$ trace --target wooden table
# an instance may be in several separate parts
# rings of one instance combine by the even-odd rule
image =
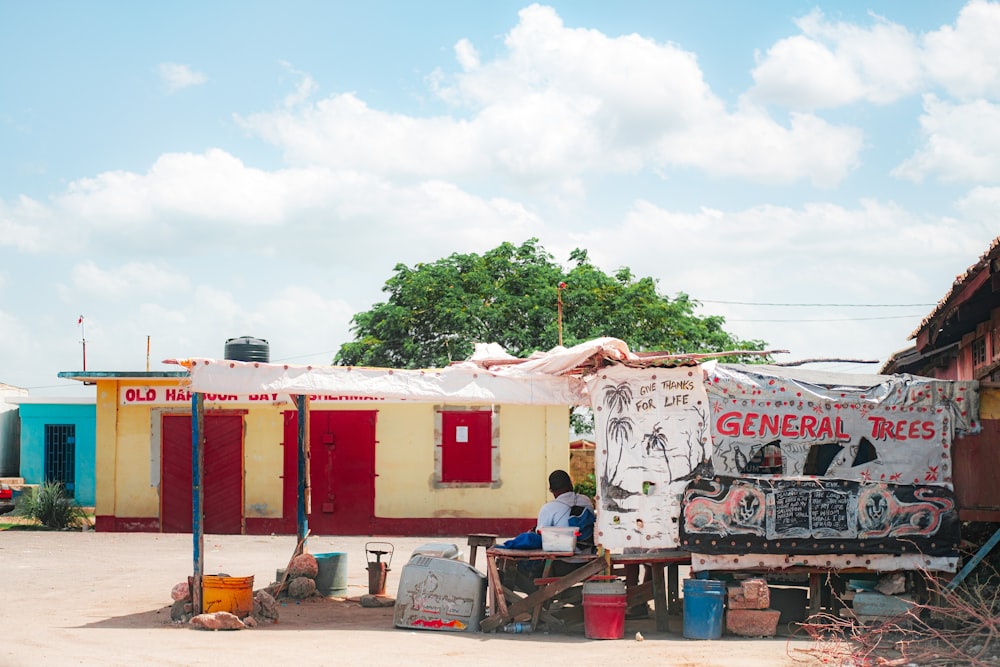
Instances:
[[[532,630],[534,630],[544,604],[569,588],[609,569],[609,561],[597,555],[578,555],[571,552],[553,552],[538,550],[507,549],[500,547],[492,547],[486,550],[489,615],[480,624],[481,632],[491,632],[507,624],[521,614],[532,612]],[[498,562],[515,561],[541,561],[552,562],[583,559],[583,564],[567,574],[546,583],[525,597],[520,597],[510,589],[503,587],[500,581]]]
[[[678,565],[690,563],[690,553],[676,550],[664,550],[630,554],[581,555],[570,552],[550,552],[539,550],[523,550],[492,547],[486,550],[488,587],[489,615],[480,624],[481,631],[491,633],[515,619],[520,614],[532,612],[532,630],[536,627],[543,605],[571,587],[597,576],[619,574],[625,565],[650,565],[653,573],[652,586],[644,584],[627,593],[628,604],[633,605],[654,599],[657,632],[668,632],[668,614],[679,612]],[[534,592],[522,598],[500,584],[500,566],[508,561],[569,561],[578,563],[582,558],[583,564],[562,577],[547,580]]]
[[[611,554],[610,559],[613,566],[635,565],[650,565],[653,577],[651,594],[643,590],[646,585],[638,586],[636,592],[628,591],[628,606],[644,603],[649,599],[654,600],[654,609],[657,632],[669,632],[668,620],[669,614],[678,614],[680,601],[679,590],[679,564],[690,565],[690,553],[678,550],[659,550],[641,553],[619,554]],[[618,574],[618,569],[614,568],[611,573]]]

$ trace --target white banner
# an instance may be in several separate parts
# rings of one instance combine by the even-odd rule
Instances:
[[[594,412],[597,445],[595,459],[598,496],[597,543],[611,550],[638,548],[649,549],[675,548],[678,544],[678,518],[681,496],[688,477],[697,466],[712,456],[709,405],[701,367],[659,368],[638,369],[613,365],[588,378],[588,388]]]
[[[712,432],[715,449],[714,464],[716,473],[725,476],[779,475],[783,478],[811,477],[897,484],[952,486],[951,445],[955,430],[978,429],[978,396],[975,383],[943,381],[907,376],[872,376],[882,382],[863,387],[812,384],[792,375],[777,375],[772,368],[718,365],[710,375],[709,390],[713,417]]]

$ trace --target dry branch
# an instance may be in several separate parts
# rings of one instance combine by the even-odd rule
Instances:
[[[812,616],[800,626],[816,644],[805,653],[825,662],[834,659],[843,664],[885,667],[914,664],[923,667],[995,667],[1000,664],[1000,575],[995,574],[950,591],[928,572],[923,572],[928,591],[927,601],[914,604],[906,613],[865,623],[855,619],[822,614]]]

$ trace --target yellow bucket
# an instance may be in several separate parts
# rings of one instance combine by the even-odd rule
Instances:
[[[251,614],[253,610],[253,576],[245,577],[230,577],[211,575],[205,575],[202,579],[202,604],[204,613],[211,613],[221,611],[229,612],[242,619]]]

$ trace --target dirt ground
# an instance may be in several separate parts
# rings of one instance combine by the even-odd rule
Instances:
[[[0,666],[39,665],[221,665],[274,664],[323,665],[442,665],[559,664],[769,667],[819,664],[804,651],[814,646],[805,638],[747,639],[727,636],[713,641],[684,639],[680,633],[656,633],[653,620],[627,620],[625,640],[589,640],[582,635],[457,633],[394,628],[392,608],[362,609],[356,599],[368,592],[366,542],[378,540],[393,543],[395,550],[387,580],[387,594],[395,596],[403,566],[418,546],[434,543],[456,544],[468,558],[466,537],[309,537],[306,549],[311,553],[343,552],[347,555],[348,599],[316,598],[298,603],[284,600],[278,623],[234,632],[208,632],[170,623],[171,588],[192,573],[194,545],[190,534],[52,532],[9,530],[0,532],[0,579],[4,588],[0,628]],[[205,536],[204,573],[254,578],[255,590],[274,581],[277,568],[284,568],[296,544],[293,536]],[[485,558],[480,550],[476,566],[485,568]],[[645,640],[635,640],[637,630]]]

